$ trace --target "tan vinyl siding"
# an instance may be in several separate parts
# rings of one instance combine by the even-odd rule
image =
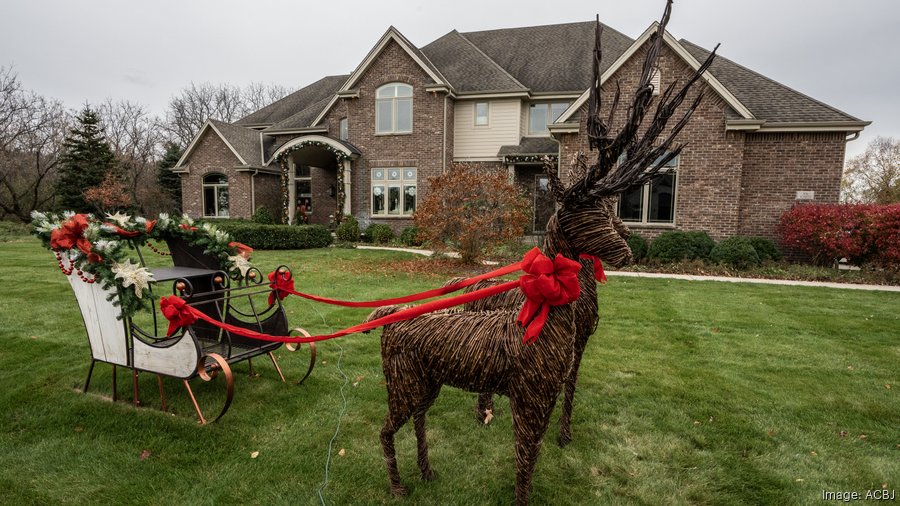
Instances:
[[[517,99],[510,100],[489,100],[489,122],[487,126],[475,126],[475,104],[483,100],[462,101],[456,102],[454,116],[454,160],[489,159],[497,159],[497,153],[502,145],[518,145],[520,134],[520,123],[521,101]]]

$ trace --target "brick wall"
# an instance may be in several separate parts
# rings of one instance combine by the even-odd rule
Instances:
[[[743,164],[742,189],[739,233],[743,235],[776,238],[775,227],[783,213],[796,203],[809,202],[796,200],[796,191],[815,191],[815,203],[838,203],[845,150],[845,132],[832,133],[781,133],[747,134]]]
[[[417,168],[417,192],[420,198],[427,193],[427,179],[441,173],[443,160],[444,122],[444,94],[426,92],[425,85],[433,82],[399,45],[392,41],[384,49],[357,83],[359,98],[341,100],[326,116],[330,136],[338,139],[340,118],[348,117],[348,140],[360,149],[362,156],[353,162],[351,184],[351,210],[362,223],[374,222],[387,224],[397,231],[414,223],[409,218],[372,218],[370,200],[372,168],[413,167]],[[413,126],[411,134],[375,135],[375,94],[378,87],[391,82],[401,82],[413,86]],[[448,161],[452,159],[452,132],[448,131],[447,142]],[[447,101],[448,113],[452,112],[452,101]],[[452,113],[447,119],[449,128],[452,123]]]
[[[647,237],[654,237],[663,231],[675,228],[689,230],[705,230],[717,240],[738,233],[742,157],[744,148],[743,133],[725,132],[725,116],[728,106],[714,91],[701,83],[692,89],[669,124],[670,128],[689,106],[698,93],[705,92],[704,100],[685,129],[681,132],[678,141],[689,144],[679,158],[676,187],[675,221],[673,225],[630,225],[635,232]],[[621,99],[611,127],[614,132],[623,125],[628,106],[639,79],[646,48],[642,48],[605,83],[602,91],[601,114],[607,117],[618,81],[621,88]],[[658,65],[661,72],[661,86],[664,90],[674,79],[682,83],[692,74],[692,69],[668,47],[663,46]],[[584,135],[560,134],[560,151],[561,177],[566,181],[572,155],[578,152],[588,152],[587,139]],[[587,104],[581,110],[581,133],[586,130]],[[645,125],[652,117],[655,105],[645,117]],[[594,160],[594,154],[588,154],[590,162]]]
[[[255,177],[254,184],[256,195],[255,204],[257,208],[262,207],[266,207],[277,223],[280,221],[282,205],[281,198],[281,184],[280,175],[275,175],[264,173],[258,173]]]
[[[203,213],[202,190],[202,180],[204,175],[212,173],[222,173],[228,178],[229,192],[229,209],[230,217],[235,218],[241,217],[248,218],[252,215],[250,191],[250,175],[246,172],[237,172],[234,168],[240,162],[219,136],[214,133],[211,129],[207,129],[198,142],[188,161],[190,165],[190,174],[181,174],[183,213],[195,218],[201,217]]]

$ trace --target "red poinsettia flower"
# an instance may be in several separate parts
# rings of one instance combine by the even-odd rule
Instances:
[[[88,226],[88,219],[86,214],[77,214],[61,224],[60,227],[52,231],[50,241],[50,245],[53,250],[69,250],[73,248],[77,248],[87,255],[91,253],[91,244],[84,236],[84,232]]]

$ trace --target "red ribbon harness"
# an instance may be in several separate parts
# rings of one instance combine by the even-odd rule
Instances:
[[[581,291],[577,277],[581,264],[558,254],[553,260],[543,255],[537,247],[525,254],[522,261],[462,281],[452,285],[402,297],[371,301],[345,301],[305,294],[294,289],[294,281],[290,273],[281,273],[274,271],[268,275],[272,292],[267,303],[274,304],[276,295],[280,300],[290,294],[324,303],[348,307],[375,307],[412,302],[451,293],[481,281],[521,270],[525,272],[519,279],[445,299],[432,301],[329,334],[306,337],[294,336],[274,336],[227,324],[213,318],[187,304],[183,299],[174,295],[161,298],[160,304],[162,313],[170,322],[166,335],[172,335],[178,328],[188,326],[200,319],[229,332],[246,337],[266,341],[300,343],[316,342],[374,329],[383,326],[494,295],[519,287],[527,297],[518,317],[518,323],[526,328],[523,342],[533,343],[540,333],[546,321],[551,306],[565,305],[577,299]],[[582,255],[593,260],[595,278],[603,283],[606,279],[600,260],[594,256]]]

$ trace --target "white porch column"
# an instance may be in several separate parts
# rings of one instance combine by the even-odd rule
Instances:
[[[508,164],[507,167],[509,182],[513,184],[515,183],[515,174],[516,176],[515,164]]]
[[[289,173],[288,184],[289,202],[288,209],[289,225],[294,223],[297,204],[296,203],[296,189],[295,176],[296,172],[295,163],[292,156],[288,163]]]
[[[344,199],[343,212],[346,216],[351,214],[351,164],[352,162],[349,158],[342,161],[344,189]]]

